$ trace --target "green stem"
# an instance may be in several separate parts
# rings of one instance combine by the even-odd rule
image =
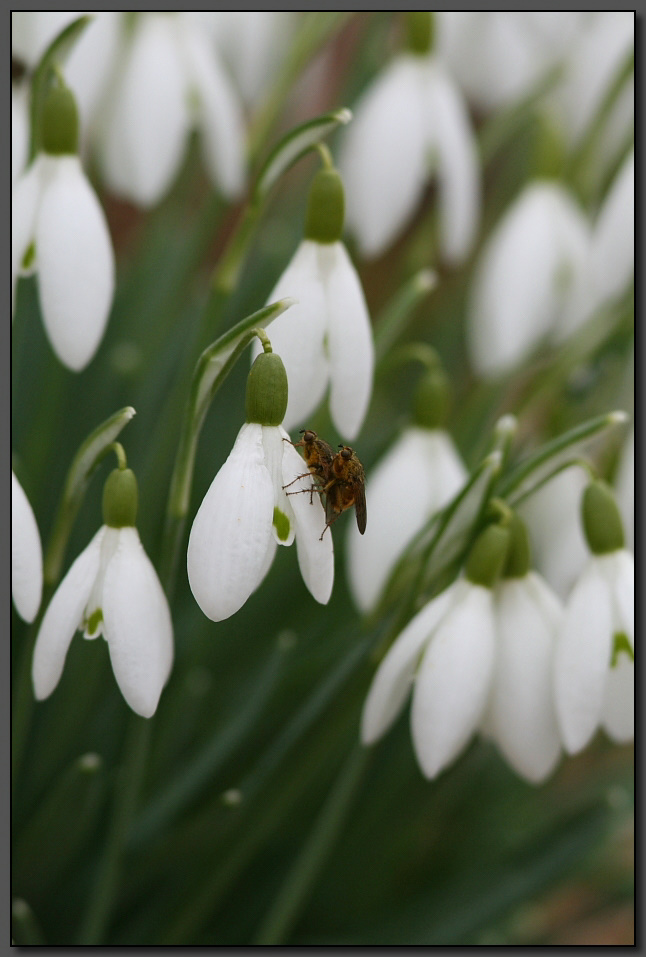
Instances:
[[[347,759],[304,844],[263,921],[254,941],[254,945],[285,945],[302,909],[343,828],[362,779],[371,752],[357,745]]]
[[[125,746],[125,758],[116,782],[112,817],[103,854],[100,860],[94,885],[86,914],[80,929],[78,943],[84,945],[95,945],[103,943],[113,908],[122,867],[122,858],[136,808],[145,768],[151,733],[151,722],[132,713]]]

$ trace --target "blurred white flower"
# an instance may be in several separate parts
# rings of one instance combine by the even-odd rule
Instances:
[[[70,154],[52,155],[41,152],[15,184],[12,201],[12,310],[17,278],[24,269],[27,254],[27,272],[37,271],[39,299],[46,331],[52,347],[61,361],[75,372],[83,369],[92,358],[102,338],[112,303],[115,278],[114,258],[109,231],[102,208],[85,175],[78,156]]]
[[[578,752],[589,742],[600,724],[614,741],[623,742],[632,740],[634,733],[634,559],[625,548],[606,553],[592,556],[567,601],[556,649],[554,673],[556,709],[565,749],[572,754]]]
[[[256,422],[248,422],[240,429],[230,455],[213,480],[195,517],[189,539],[187,558],[188,578],[193,595],[205,615],[215,621],[223,620],[237,612],[260,584],[272,563],[277,544],[290,545],[296,539],[298,559],[304,582],[316,600],[326,604],[331,594],[334,571],[332,536],[324,533],[326,521],[323,507],[317,494],[308,494],[313,485],[301,457],[289,441],[289,436],[281,426],[263,426]]]
[[[350,589],[356,603],[363,612],[374,606],[386,581],[396,562],[414,536],[431,516],[448,502],[465,482],[467,473],[449,433],[439,428],[431,429],[412,426],[407,428],[367,478],[371,510],[380,520],[370,524],[362,537],[354,524],[350,526],[347,539],[347,566]]]
[[[346,185],[348,226],[356,236],[362,254],[370,257],[379,255],[395,240],[409,222],[421,198],[425,185],[432,176],[436,176],[439,188],[440,244],[442,256],[449,262],[461,262],[469,252],[479,220],[480,188],[477,149],[468,114],[460,93],[440,62],[434,56],[403,53],[398,55],[370,85],[353,108],[354,118],[342,142],[339,165]]]
[[[438,37],[438,52],[472,103],[482,109],[491,110],[503,106],[528,93],[568,52],[585,15],[577,11],[451,11],[437,11]]]
[[[28,158],[29,142],[29,124],[27,87],[23,84],[12,83],[11,92],[11,181],[13,187],[18,177],[23,171]]]
[[[585,474],[580,468],[566,468],[529,497],[519,506],[518,511],[528,527],[535,565],[542,575],[561,598],[565,599],[588,560],[589,554],[581,527],[580,514],[581,497],[587,482]]]
[[[560,339],[573,331],[605,305],[610,303],[625,291],[634,274],[634,148],[627,157],[616,176],[600,209],[593,227],[589,248],[584,267],[579,274],[562,324],[557,330]]]
[[[33,510],[20,483],[12,470],[11,504],[12,508],[11,552],[12,596],[18,614],[27,622],[33,621],[39,609],[42,594],[43,574],[41,542]]]
[[[284,362],[289,383],[288,405],[283,424],[286,429],[305,424],[308,417],[319,405],[329,384],[330,388],[330,413],[337,431],[347,439],[356,438],[364,418],[371,398],[374,361],[374,351],[369,314],[358,275],[342,242],[320,243],[306,238],[300,245],[268,298],[268,303],[290,296],[298,302],[273,322],[271,328],[272,345]],[[254,344],[253,357],[259,353],[261,346]]]
[[[492,376],[505,372],[526,358],[558,325],[564,315],[573,289],[584,268],[589,245],[589,227],[583,214],[567,191],[555,182],[539,179],[526,186],[505,212],[489,237],[480,257],[470,295],[468,322],[468,345],[473,366],[481,375]]]
[[[161,692],[169,676],[173,658],[173,634],[171,617],[166,598],[153,566],[143,550],[136,527],[130,526],[115,528],[104,525],[72,565],[50,602],[41,625],[34,650],[32,675],[36,697],[40,700],[49,696],[60,680],[69,645],[77,629],[83,630],[85,638],[94,638],[102,634],[107,642],[113,670],[121,692],[130,707],[144,717],[151,717],[155,712]]]
[[[244,186],[244,128],[240,107],[230,81],[204,34],[182,12],[138,13],[127,48],[122,49],[115,73],[115,87],[107,101],[100,139],[99,159],[108,183],[118,193],[133,202],[145,206],[155,204],[168,189],[179,169],[191,128],[196,127],[200,133],[206,167],[214,183],[229,200],[239,196]]]
[[[257,10],[253,11],[231,10],[196,11],[190,13],[201,27],[207,30],[213,39],[219,54],[226,63],[246,104],[251,107],[267,92],[283,57],[288,49],[293,37],[296,18],[294,11]]]

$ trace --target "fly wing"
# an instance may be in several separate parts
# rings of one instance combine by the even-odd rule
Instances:
[[[366,529],[367,515],[366,499],[365,494],[365,489],[362,487],[356,490],[355,495],[355,509],[357,525],[359,532],[363,535]]]

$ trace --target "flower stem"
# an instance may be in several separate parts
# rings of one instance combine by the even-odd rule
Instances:
[[[272,945],[285,944],[298,918],[299,913],[342,830],[363,776],[370,752],[357,744],[343,766],[325,803],[300,853],[297,857],[263,921],[254,941],[254,945]]]
[[[136,808],[144,772],[152,727],[151,722],[132,713],[125,743],[125,758],[116,782],[113,810],[104,851],[99,863],[94,886],[86,914],[80,929],[78,944],[93,945],[103,943],[114,903],[122,865],[123,852]]]

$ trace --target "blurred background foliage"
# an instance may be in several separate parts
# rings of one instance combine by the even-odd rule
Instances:
[[[190,593],[182,560],[173,604],[176,662],[151,726],[149,754],[103,941],[110,944],[488,945],[632,943],[633,751],[598,738],[583,754],[563,760],[549,782],[536,788],[515,775],[491,745],[479,739],[436,782],[425,781],[414,760],[406,713],[378,745],[366,752],[358,743],[359,718],[386,620],[366,629],[345,585],[343,539],[351,515],[335,526],[335,588],[328,606],[316,605],[302,582],[293,549],[279,549],[268,577],[239,613],[217,624],[204,617]],[[117,255],[117,294],[100,353],[84,372],[72,374],[58,362],[45,338],[33,279],[21,280],[12,342],[12,445],[15,465],[46,543],[70,461],[87,434],[116,410],[131,404],[138,414],[121,437],[140,486],[139,528],[145,551],[156,561],[186,391],[196,353],[208,278],[239,212],[212,195],[193,142],[170,194],[149,213],[102,194]],[[16,943],[80,943],[80,930],[106,840],[114,796],[123,785],[123,758],[133,720],[113,678],[104,641],[83,642],[76,636],[56,693],[32,707],[20,764],[13,774],[13,935]],[[414,311],[405,338],[434,344],[451,378],[456,398],[450,428],[468,466],[476,464],[495,420],[531,396],[520,422],[519,443],[534,446],[589,416],[627,406],[626,368],[633,336],[627,324],[585,359],[585,376],[557,375],[541,393],[531,391],[552,360],[539,356],[535,366],[501,382],[475,380],[464,353],[464,301],[478,248],[460,268],[439,267],[433,244],[436,198],[432,185],[405,235],[380,259],[358,266],[373,320],[412,273],[430,265],[439,269],[439,285]],[[313,114],[353,103],[392,46],[392,14],[374,13],[343,18],[323,49],[325,83],[314,106],[300,97],[298,84],[265,143],[265,151],[287,127]],[[316,163],[308,157],[283,176],[263,215],[239,283],[213,336],[261,306],[301,238],[307,188]],[[534,110],[514,107],[485,158],[482,237],[530,175],[538,121]],[[247,361],[242,359],[219,393],[202,431],[193,486],[191,519],[243,422]],[[368,473],[410,414],[413,376],[403,367],[378,373],[371,408],[356,446]],[[103,466],[90,485],[67,548],[65,570],[100,525]],[[13,678],[23,669],[34,633],[12,612]],[[480,144],[493,141],[495,117],[475,116]],[[325,409],[305,424],[338,442]]]

